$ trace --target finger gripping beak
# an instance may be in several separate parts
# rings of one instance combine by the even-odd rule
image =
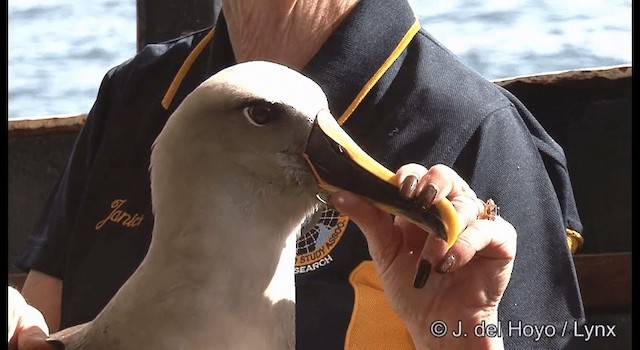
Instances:
[[[316,179],[320,189],[331,194],[341,189],[349,191],[367,198],[379,208],[391,214],[404,216],[425,230],[436,235],[446,241],[450,248],[456,240],[459,232],[457,215],[453,206],[446,198],[426,209],[413,200],[402,198],[393,172],[376,161],[359,147],[339,125],[331,114],[325,110],[321,110],[318,114],[310,133],[304,155],[307,162]]]

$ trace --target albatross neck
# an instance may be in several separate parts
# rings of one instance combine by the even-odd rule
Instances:
[[[159,256],[169,257],[169,264],[176,255],[198,257],[198,261],[206,261],[210,263],[226,262],[237,259],[243,261],[237,265],[243,268],[257,268],[253,264],[257,261],[276,263],[279,255],[273,256],[274,252],[281,252],[287,237],[298,228],[306,214],[310,212],[314,202],[313,192],[273,181],[260,181],[229,166],[221,166],[216,172],[207,172],[190,176],[190,182],[182,182],[182,186],[175,186],[171,178],[157,178],[157,187],[166,189],[155,193],[156,214],[150,251],[157,252]]]

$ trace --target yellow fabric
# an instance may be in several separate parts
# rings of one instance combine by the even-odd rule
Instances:
[[[213,28],[196,46],[183,63],[173,80],[168,89],[162,101],[162,107],[166,110],[168,109],[182,81],[188,72],[195,61],[203,50],[209,43],[212,39],[215,32],[215,28]]]
[[[390,350],[415,349],[407,329],[388,303],[383,293],[381,283],[372,261],[364,261],[351,272],[349,281],[354,290],[355,296],[353,311],[345,340],[345,350]]]

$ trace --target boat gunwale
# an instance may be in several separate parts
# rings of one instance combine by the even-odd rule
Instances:
[[[586,80],[596,78],[604,78],[612,80],[631,77],[632,73],[632,64],[621,64],[623,65],[604,66],[585,68],[581,68],[524,75],[490,80],[494,83],[500,86],[505,87],[517,82],[537,84],[550,84],[570,80]],[[80,130],[86,119],[87,114],[71,114],[67,115],[61,115],[37,117],[30,117],[16,118],[8,120],[8,131],[9,135],[37,134],[55,132],[74,132]]]

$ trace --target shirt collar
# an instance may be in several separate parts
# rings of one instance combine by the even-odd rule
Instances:
[[[327,95],[332,113],[337,117],[343,113],[362,88],[389,56],[410,28],[416,21],[416,17],[408,3],[404,0],[361,0],[302,71],[306,75],[318,83],[324,90]]]
[[[211,48],[208,66],[211,71],[208,73],[213,74],[236,63],[229,37],[226,21],[222,12],[220,12],[214,28],[216,32],[211,44],[209,47]]]

